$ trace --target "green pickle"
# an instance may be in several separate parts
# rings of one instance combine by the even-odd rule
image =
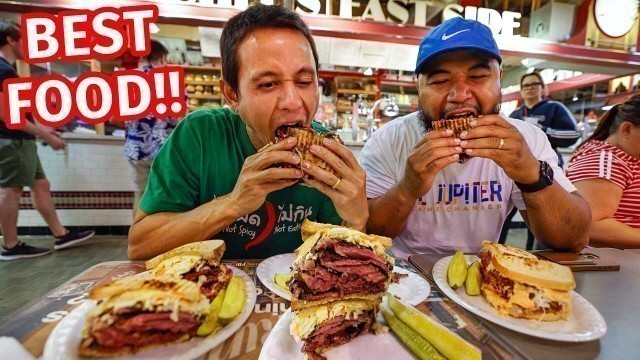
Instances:
[[[225,296],[218,317],[221,324],[226,324],[232,321],[235,317],[239,315],[243,308],[246,300],[246,291],[244,282],[242,278],[234,276],[227,287]]]
[[[276,273],[274,277],[274,280],[276,284],[277,285],[284,289],[289,290],[289,288],[287,284],[288,282],[292,277],[292,273]]]
[[[467,265],[465,257],[461,250],[457,251],[449,263],[447,271],[447,276],[448,284],[453,288],[459,287],[463,285],[467,276]]]
[[[442,360],[446,359],[427,341],[391,313],[383,309],[382,312],[384,318],[387,324],[396,335],[400,339],[402,343],[406,345],[416,357],[422,360]]]
[[[215,331],[217,326],[218,320],[218,315],[222,305],[225,295],[225,291],[223,288],[216,296],[210,305],[210,311],[204,321],[200,326],[197,331],[197,335],[202,337],[207,336]]]
[[[481,353],[479,349],[470,344],[440,324],[431,319],[414,308],[410,306],[406,306],[391,295],[387,295],[387,303],[397,318],[404,324],[414,331],[435,348],[440,354],[449,359],[456,359],[464,360],[468,359],[481,360]]]
[[[480,268],[480,263],[476,261],[470,265],[467,271],[467,274],[465,282],[465,290],[468,295],[475,296],[480,295],[480,291],[482,279]]]

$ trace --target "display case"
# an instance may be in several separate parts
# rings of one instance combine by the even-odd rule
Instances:
[[[221,75],[221,66],[214,64],[209,66],[205,65],[200,66],[192,65],[181,65],[184,70],[185,77],[184,81],[185,85],[185,90],[188,100],[189,111],[194,111],[200,109],[221,107],[223,100],[221,94],[219,83]]]

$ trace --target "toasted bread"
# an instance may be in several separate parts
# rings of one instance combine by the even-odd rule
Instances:
[[[294,296],[292,296],[291,303],[291,310],[294,311],[302,310],[311,307],[324,306],[331,303],[338,301],[365,301],[374,303],[379,304],[382,298],[385,294],[385,292],[379,292],[381,293],[369,294],[348,294],[339,299],[333,298],[329,298],[320,300],[312,301],[299,300]]]
[[[489,285],[485,283],[481,287],[482,294],[489,303],[502,315],[542,321],[554,321],[562,319],[567,319],[571,309],[571,297],[568,291],[545,291],[515,283],[514,293],[508,300],[502,297]],[[555,302],[562,306],[556,309],[548,308],[541,306],[537,306],[534,300],[537,293],[545,297],[546,303]]]
[[[315,243],[322,236],[326,236],[338,240],[346,241],[361,246],[370,248],[378,255],[391,259],[385,252],[392,244],[392,239],[384,236],[366,234],[354,229],[326,224],[317,223],[304,219],[302,226],[303,239],[306,235],[305,243],[296,250],[296,258],[303,258],[312,250]]]
[[[199,287],[196,283],[171,276],[129,276],[95,288],[90,291],[89,296],[90,299],[103,300],[131,291],[136,291],[161,292],[175,296],[185,300],[195,302],[204,299]]]
[[[515,281],[545,289],[550,289],[567,291],[576,288],[575,280],[572,272],[569,267],[541,259],[523,250],[501,244],[485,241],[483,244],[483,250],[489,250],[492,256],[492,264],[502,275]]]
[[[192,263],[197,262],[202,259],[213,261],[214,265],[218,265],[223,254],[226,249],[225,241],[221,240],[208,240],[198,242],[190,243],[173,249],[167,252],[157,256],[147,261],[146,264],[147,269],[154,269],[154,274],[159,275],[163,275],[169,273],[177,275],[188,272],[192,267],[187,266]],[[176,269],[183,271],[176,274]]]
[[[291,150],[300,157],[301,161],[299,167],[303,172],[302,163],[306,161],[330,173],[335,175],[336,171],[326,162],[322,159],[313,155],[310,151],[311,145],[324,146],[322,141],[326,138],[332,139],[338,142],[342,143],[339,137],[333,132],[319,133],[310,128],[304,128],[292,126],[284,126],[277,130],[277,141],[280,141],[286,138],[293,137],[297,139],[296,146]],[[285,163],[282,167],[294,167],[294,165]]]
[[[460,138],[460,135],[462,132],[471,128],[471,121],[475,119],[474,117],[470,117],[466,118],[458,118],[446,120],[438,120],[432,122],[432,127],[437,130],[444,129],[449,129],[453,131],[454,138]],[[470,156],[464,153],[460,153],[458,163],[463,163],[469,160]]]

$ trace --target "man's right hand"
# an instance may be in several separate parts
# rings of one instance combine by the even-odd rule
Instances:
[[[460,140],[452,138],[453,132],[449,129],[444,130],[434,130],[429,132],[416,146],[408,158],[403,178],[399,183],[398,187],[413,199],[417,199],[427,193],[432,187],[436,174],[445,167],[452,163],[456,162],[463,149],[459,146]]]
[[[66,145],[64,141],[60,136],[58,132],[53,128],[42,127],[43,131],[41,135],[44,141],[48,144],[55,150],[60,150],[65,149]]]
[[[236,208],[239,217],[257,210],[264,202],[269,193],[285,188],[294,184],[303,177],[302,171],[297,167],[300,162],[300,157],[290,151],[295,147],[297,139],[293,138],[289,138],[270,146],[264,150],[247,158],[244,163],[235,186],[230,196],[233,201],[231,202]],[[280,163],[288,163],[296,166],[296,168],[286,168],[272,167],[272,165]]]

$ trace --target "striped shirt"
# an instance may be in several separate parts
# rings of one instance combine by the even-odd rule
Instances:
[[[566,173],[568,178],[573,182],[592,179],[604,179],[620,187],[623,191],[618,208],[613,218],[631,227],[640,228],[640,161],[617,147],[602,141],[592,140],[580,148],[571,158]]]

